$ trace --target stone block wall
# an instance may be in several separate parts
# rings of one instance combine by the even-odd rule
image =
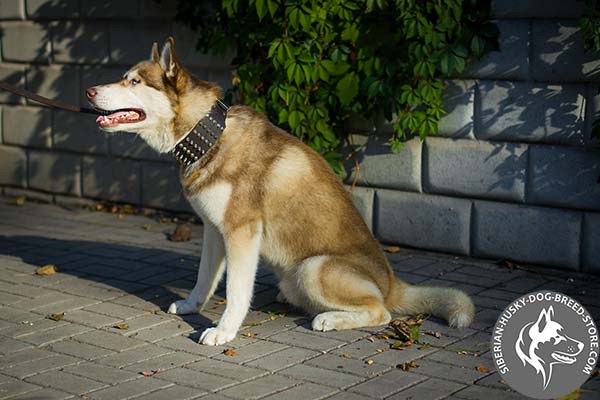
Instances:
[[[502,258],[600,273],[600,149],[591,137],[591,117],[600,114],[600,96],[595,96],[600,79],[600,59],[584,52],[577,21],[583,10],[583,0],[493,0],[493,13],[501,33],[500,52],[491,53],[459,77],[448,80],[446,94],[447,115],[441,123],[439,136],[408,142],[400,154],[392,154],[386,144],[390,131],[389,125],[358,122],[351,126],[357,150],[347,165],[347,184],[356,183],[352,196],[375,235],[383,242],[487,258]],[[150,44],[174,34],[182,60],[200,78],[230,85],[229,60],[212,58],[194,51],[194,35],[173,23],[175,1],[133,0],[0,0],[0,79],[53,98],[85,105],[84,90],[91,85],[117,80],[130,65],[149,56]],[[0,186],[6,195],[24,194],[49,201],[102,199],[181,211],[190,209],[181,195],[177,169],[169,158],[155,154],[141,140],[127,134],[107,136],[97,131],[93,117],[48,109],[0,91]]]
[[[479,257],[504,259],[600,273],[600,148],[591,135],[591,122],[599,110],[597,92],[600,81],[600,57],[584,52],[577,22],[583,11],[583,1],[531,1],[493,0],[493,10],[500,32],[500,51],[491,53],[459,77],[447,81],[446,104],[449,113],[442,122],[439,135],[425,140],[412,139],[398,155],[390,154],[384,143],[391,129],[383,123],[376,126],[377,136],[353,135],[356,151],[347,163],[348,183],[355,181],[354,194],[362,199],[361,203],[377,237],[385,242]],[[366,190],[373,203],[364,204]]]

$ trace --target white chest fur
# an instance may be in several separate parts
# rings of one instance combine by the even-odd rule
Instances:
[[[221,231],[223,231],[225,213],[231,196],[232,188],[232,184],[225,182],[219,182],[201,190],[188,198],[193,208],[203,219],[207,219]]]

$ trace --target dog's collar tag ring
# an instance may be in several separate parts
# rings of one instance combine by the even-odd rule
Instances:
[[[202,158],[216,142],[224,130],[228,107],[218,99],[217,102],[205,116],[185,135],[180,139],[176,145],[170,152],[173,157],[183,166],[189,166]]]

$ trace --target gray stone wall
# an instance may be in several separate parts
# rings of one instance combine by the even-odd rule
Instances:
[[[499,52],[491,53],[462,76],[447,81],[446,102],[449,113],[442,122],[439,135],[423,141],[411,139],[400,154],[392,154],[386,144],[390,126],[357,121],[353,126],[356,151],[348,163],[348,184],[357,181],[352,193],[366,221],[380,240],[401,245],[489,258],[504,258],[571,269],[600,272],[600,151],[590,136],[592,116],[600,113],[600,99],[595,95],[600,79],[600,60],[584,52],[577,21],[583,10],[583,1],[571,0],[494,0],[493,11],[501,32]],[[173,23],[175,1],[131,0],[0,0],[0,79],[63,101],[84,104],[84,88],[117,79],[132,64],[148,56],[150,44],[174,34],[184,63],[200,77],[229,86],[228,60],[216,59],[194,51],[194,35]],[[105,136],[96,130],[93,117],[48,109],[0,91],[0,186],[6,195],[24,194],[47,201],[72,202],[81,199],[103,199],[175,210],[190,210],[181,195],[176,168],[170,159],[157,155],[140,140],[128,134]],[[375,124],[376,135],[360,134],[372,131]]]

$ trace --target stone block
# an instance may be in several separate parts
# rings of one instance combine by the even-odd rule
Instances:
[[[2,123],[3,139],[4,143],[19,145],[30,147],[44,147],[49,148],[51,145],[51,113],[49,109],[20,106],[3,107],[2,112]]]
[[[0,20],[20,19],[24,19],[24,9],[23,0],[0,0]]]
[[[184,196],[179,177],[179,167],[174,164],[152,163],[148,162],[142,164],[142,204],[152,207],[166,209],[191,212],[191,208]]]
[[[209,68],[219,71],[225,71],[229,72],[229,77],[228,82],[232,81],[230,72],[232,60],[235,55],[231,52],[221,56],[206,54],[201,53],[197,48],[198,41],[200,37],[200,33],[192,31],[191,29],[181,24],[175,24],[173,27],[173,36],[175,40],[178,55],[184,66],[191,67],[199,67],[204,69]],[[160,46],[164,43],[158,42]],[[162,41],[166,40],[163,37]]]
[[[29,152],[28,175],[29,188],[37,189],[49,192],[76,195],[81,195],[80,178],[80,156],[63,153],[38,151],[33,150]]]
[[[53,58],[55,62],[66,63],[85,63],[89,64],[106,63],[109,59],[109,49],[108,26],[108,22],[100,22],[60,21],[51,24],[52,36],[52,44]]]
[[[347,174],[346,184],[355,181],[362,186],[371,186],[412,191],[421,191],[421,151],[422,143],[420,139],[416,138],[405,143],[404,147],[399,154],[393,153],[388,145],[389,135],[370,135],[366,137],[362,135],[353,135],[355,145],[357,145],[353,156],[348,159],[345,163]],[[355,160],[360,164],[357,171]]]
[[[465,197],[481,197],[520,202],[524,201],[525,184],[527,173],[527,145],[510,143],[478,141],[461,139],[455,140],[431,137],[426,139],[423,149],[423,188],[425,192],[460,196]]]
[[[131,158],[172,162],[173,160],[169,155],[165,154],[162,155],[153,149],[140,137],[134,134],[128,133],[120,133],[116,134],[108,135],[110,146],[110,154],[117,156]]]
[[[28,18],[37,19],[53,19],[74,18],[80,16],[79,10],[80,6],[80,0],[26,0],[26,12]]]
[[[491,5],[491,9],[492,17],[497,18],[578,18],[583,14],[584,8],[584,1],[546,0],[532,0],[526,1],[504,0],[492,0]]]
[[[53,110],[53,116],[52,120],[53,128],[53,146],[58,149],[84,153],[98,153],[108,155],[108,138],[105,133],[101,132],[97,127],[94,116],[66,111],[58,110]]]
[[[536,80],[542,81],[561,82],[587,81],[600,82],[600,58],[596,53],[584,51],[582,35],[576,19],[572,21],[533,21],[532,28],[533,47],[532,54],[532,77]]]
[[[589,272],[597,274],[600,273],[600,213],[586,213],[584,216],[583,229],[582,252],[583,252],[582,259],[582,265],[581,267],[583,271]]]
[[[165,39],[172,34],[172,24],[167,22],[160,22],[156,21],[146,22],[131,22],[111,21],[109,26],[110,48],[110,53],[111,61],[115,63],[127,65],[132,65],[143,60],[149,59],[151,54],[151,47],[153,42],[163,43]]]
[[[26,73],[27,85],[27,89],[46,97],[72,104],[79,104],[79,94],[80,90],[79,81],[79,73],[75,68],[65,67],[59,67],[54,66],[50,67],[33,67],[28,69]]]
[[[81,12],[83,17],[89,17],[107,19],[121,19],[134,18],[138,16],[138,0],[108,0],[99,2],[94,0],[81,0]]]
[[[471,255],[488,258],[507,258],[523,262],[567,268],[575,270],[579,266],[581,223],[582,213],[566,210],[491,202],[475,201],[474,205],[472,241],[473,247]]]
[[[150,18],[163,19],[173,19],[176,15],[176,2],[168,1],[144,0],[140,0],[140,14],[141,18],[146,19]]]
[[[447,80],[443,99],[445,108],[448,113],[440,121],[438,128],[438,136],[458,138],[474,138],[473,130],[474,106],[474,98],[476,85],[474,80]]]
[[[23,88],[25,85],[25,69],[22,65],[14,64],[2,64],[0,67],[0,80],[17,87]],[[23,98],[10,93],[5,91],[0,91],[0,103],[22,104],[25,102]]]
[[[26,186],[27,162],[27,156],[24,150],[20,148],[0,145],[0,184],[5,185],[12,185],[22,187]]]
[[[350,191],[350,186],[345,186],[350,192],[351,197],[355,206],[358,210],[361,216],[371,231],[373,230],[373,212],[375,189],[367,188],[356,186]]]
[[[499,47],[498,51],[492,51],[484,55],[482,59],[467,68],[463,75],[465,76],[488,79],[507,79],[524,80],[529,78],[529,21],[521,20],[497,20],[496,24],[499,30],[499,36],[498,41]]]
[[[537,204],[570,208],[577,208],[593,210],[600,210],[600,184],[598,180],[600,175],[600,149],[588,149],[558,146],[546,146],[536,145],[530,147],[530,158],[529,162],[530,178],[528,190],[528,202]]]
[[[528,82],[490,81],[479,81],[479,104],[476,108],[476,126],[475,135],[478,139],[535,142],[558,144],[581,145],[584,139],[585,126],[584,122],[586,89],[584,85],[547,85]]]
[[[387,190],[377,190],[375,204],[375,225],[376,237],[384,243],[395,243],[420,248],[463,254],[469,254],[471,200]]]
[[[3,23],[0,27],[3,33],[2,42],[2,54],[3,60],[9,61],[26,62],[48,62],[50,55],[49,51],[50,47],[50,35],[47,26],[41,24],[28,21],[10,22]]]
[[[82,165],[83,173],[82,183],[83,187],[83,196],[114,201],[138,204],[140,203],[140,171],[139,164],[133,161],[113,159],[89,156],[84,156]]]

